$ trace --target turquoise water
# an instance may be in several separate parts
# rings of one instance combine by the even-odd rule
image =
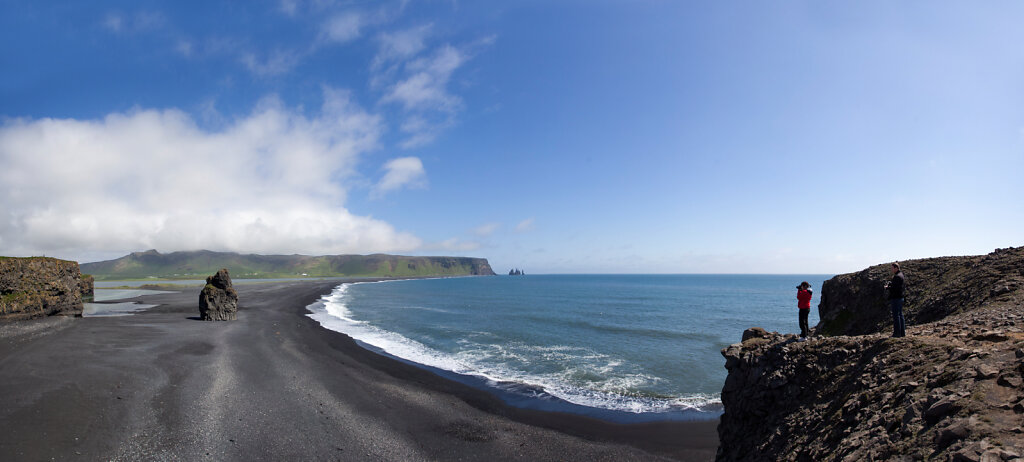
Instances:
[[[781,332],[798,333],[795,286],[806,279],[815,289],[814,306],[825,275],[531,275],[418,280],[344,284],[309,307],[310,316],[327,328],[350,335],[366,345],[400,358],[464,377],[497,390],[508,401],[529,407],[549,408],[558,402],[571,412],[643,415],[651,419],[680,417],[691,413],[720,413],[719,396],[726,372],[720,349],[739,340],[743,330],[754,325]],[[810,325],[817,323],[816,309],[812,309]]]

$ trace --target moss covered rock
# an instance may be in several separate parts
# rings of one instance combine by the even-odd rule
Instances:
[[[28,319],[54,315],[81,316],[83,310],[81,273],[77,262],[41,257],[22,258],[0,257],[0,320],[13,320]]]

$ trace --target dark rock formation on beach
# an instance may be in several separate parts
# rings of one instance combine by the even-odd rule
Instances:
[[[83,309],[81,286],[81,274],[78,263],[46,257],[16,258],[8,257],[0,257],[0,320],[15,320],[35,318],[52,315],[81,316]]]
[[[823,301],[819,309],[841,306],[850,313],[845,329],[868,331],[862,336],[815,336],[801,343],[794,334],[784,335],[755,328],[744,331],[741,342],[723,349],[728,375],[721,395],[725,411],[720,421],[718,460],[938,460],[993,461],[1018,460],[1024,453],[1024,305],[1020,282],[1022,249],[1002,249],[985,256],[942,258],[901,262],[912,285],[913,318],[908,312],[907,338],[890,338],[886,322],[871,323],[867,318],[875,309],[875,297],[888,264],[830,279],[825,286],[835,299]]]
[[[906,322],[910,325],[934,321],[948,316],[991,304],[1004,304],[1024,299],[1024,247],[999,249],[987,255],[978,256],[944,257],[904,261],[899,263],[906,278],[908,290],[904,311]],[[818,308],[820,320],[817,329],[827,335],[858,335],[879,332],[892,325],[884,287],[892,276],[889,262],[871,267],[859,272],[835,276],[824,283]]]
[[[199,302],[200,319],[210,321],[228,321],[237,319],[238,297],[236,290],[232,287],[232,282],[227,269],[221,269],[214,275],[207,277],[205,286],[200,293]]]

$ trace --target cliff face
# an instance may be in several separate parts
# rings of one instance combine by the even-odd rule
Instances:
[[[433,256],[435,257],[415,257],[380,254],[371,255],[345,255],[318,257],[310,257],[324,259],[328,262],[331,273],[339,275],[363,275],[401,277],[428,276],[496,275],[485,258]]]
[[[828,315],[846,309],[842,332],[878,332],[853,336],[814,336],[807,341],[754,328],[744,332],[743,341],[723,349],[728,375],[721,395],[725,410],[719,426],[719,460],[1012,460],[1024,454],[1024,304],[1020,282],[1022,249],[1005,249],[985,256],[929,259],[901,263],[912,287],[906,338],[890,338],[887,306],[876,307],[883,282],[889,279],[888,264],[831,279],[822,290],[828,292],[818,309]]]
[[[74,262],[42,257],[22,258],[0,257],[0,320],[19,320],[54,315],[62,315],[81,316],[83,308],[82,298],[81,275],[78,263]]]
[[[1024,247],[997,250],[985,256],[945,257],[900,261],[909,288],[904,309],[905,318],[908,325],[930,322],[950,315],[993,304],[1020,303],[1024,298]],[[828,335],[858,335],[878,332],[891,328],[891,318],[883,285],[892,278],[890,263],[869,267],[857,273],[838,275],[823,284],[818,311],[821,320],[817,327],[821,333]]]

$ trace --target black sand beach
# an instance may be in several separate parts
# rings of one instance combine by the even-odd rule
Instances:
[[[306,316],[306,307],[342,280],[236,285],[241,302],[237,322],[204,322],[196,320],[198,289],[143,297],[142,302],[161,305],[131,317],[54,318],[0,325],[0,459],[7,461],[64,460],[506,460],[713,460],[718,443],[715,421],[619,425],[579,416],[511,408],[485,391],[442,378],[426,370],[365,350],[345,335],[326,330]]]

